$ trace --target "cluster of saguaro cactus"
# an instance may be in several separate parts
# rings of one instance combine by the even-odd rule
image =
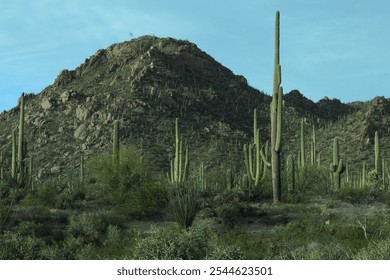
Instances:
[[[282,105],[283,89],[281,86],[281,69],[279,52],[280,46],[280,13],[279,11],[276,12],[275,29],[275,46],[274,69],[274,76],[273,89],[272,100],[270,108],[271,128],[271,163],[272,175],[273,197],[273,201],[276,202],[280,201],[282,196],[281,166],[281,153],[282,119]]]
[[[188,145],[185,146],[185,150],[183,150],[183,141],[179,140],[178,119],[176,117],[175,124],[175,157],[170,162],[170,174],[168,174],[168,181],[172,184],[181,184],[185,182],[187,178],[189,166],[188,163]]]
[[[336,136],[333,141],[333,161],[330,165],[330,170],[332,174],[332,178],[333,184],[335,189],[340,189],[341,183],[341,174],[345,172],[345,164],[343,163],[343,159],[340,159],[339,152],[339,148],[338,139]]]
[[[257,109],[254,110],[253,127],[254,132],[253,139],[253,143],[248,145],[244,143],[244,151],[245,165],[248,177],[251,181],[254,186],[258,186],[261,181],[265,176],[266,172],[266,167],[271,164],[266,160],[266,156],[262,150],[262,146],[260,142],[260,130],[257,126]]]

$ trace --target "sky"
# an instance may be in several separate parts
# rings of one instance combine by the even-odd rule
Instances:
[[[21,92],[38,93],[53,82],[62,69],[73,70],[99,49],[144,35],[151,35],[189,40],[236,74],[245,76],[251,86],[270,94],[272,90],[275,12],[279,10],[281,14],[281,40],[280,61],[282,68],[282,84],[286,93],[296,88],[305,96],[316,102],[324,97],[337,98],[343,102],[366,101],[378,96],[390,97],[389,73],[390,69],[390,1],[386,0],[200,0],[16,0],[10,1],[0,0],[0,112],[15,107]]]

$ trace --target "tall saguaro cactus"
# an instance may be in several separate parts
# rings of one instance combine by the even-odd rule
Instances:
[[[339,158],[339,150],[338,139],[339,138],[335,137],[333,143],[333,161],[330,165],[330,171],[332,172],[333,176],[333,182],[335,189],[340,189],[341,183],[341,174],[345,172],[345,164],[344,164],[342,159]]]
[[[17,166],[17,170],[19,178],[23,178],[24,168],[25,152],[24,145],[25,147],[24,136],[24,118],[25,114],[24,109],[24,93],[23,93],[19,101],[19,124],[18,145],[18,149]]]
[[[275,45],[274,68],[274,75],[273,90],[271,106],[270,112],[271,122],[271,161],[272,175],[273,197],[273,202],[280,202],[282,195],[281,168],[281,162],[280,158],[281,150],[281,146],[282,112],[282,103],[283,89],[281,86],[281,70],[279,50],[280,48],[280,13],[279,11],[276,12],[275,29]]]
[[[170,174],[168,176],[168,181],[172,184],[180,184],[184,183],[187,177],[189,167],[188,164],[188,145],[186,145],[185,150],[186,151],[183,151],[183,142],[179,139],[178,122],[178,118],[176,118],[175,123],[175,158],[171,160],[170,164],[171,166]]]

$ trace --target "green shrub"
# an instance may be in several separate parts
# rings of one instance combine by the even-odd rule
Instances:
[[[45,246],[45,242],[38,238],[31,236],[25,236],[18,232],[6,231],[0,235],[0,259],[5,260],[33,260],[41,258],[40,254],[40,250]]]
[[[107,216],[106,212],[98,212],[94,213],[87,213],[75,214],[69,218],[68,236],[72,236],[79,239],[84,243],[98,243],[102,234],[104,233],[108,225]]]
[[[240,257],[241,253],[238,247],[222,243],[216,233],[213,225],[205,222],[195,224],[187,230],[177,226],[165,227],[153,227],[147,235],[146,237],[140,237],[136,239],[136,244],[134,250],[134,259],[150,259],[173,260],[177,259],[190,260],[221,258],[231,259]]]
[[[108,155],[98,156],[92,159],[89,163],[89,167],[93,181],[97,182],[88,186],[88,197],[98,199],[103,204],[107,204],[113,206],[118,211],[123,214],[129,214],[138,217],[142,217],[152,213],[163,203],[162,195],[156,183],[151,180],[148,175],[147,161],[141,157],[137,150],[133,147],[128,147],[120,150],[120,158],[119,162],[114,161],[112,157]]]
[[[240,220],[246,216],[248,212],[248,208],[247,203],[243,202],[240,197],[240,193],[233,189],[234,190],[226,190],[218,194],[214,198],[213,203],[213,207],[218,220],[221,223],[229,228],[233,228]]]

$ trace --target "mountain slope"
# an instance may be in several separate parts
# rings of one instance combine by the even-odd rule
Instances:
[[[254,107],[258,109],[258,121],[264,143],[268,138],[270,97],[248,85],[244,77],[236,75],[188,41],[145,36],[127,42],[116,44],[97,52],[74,70],[63,70],[52,84],[37,95],[30,94],[25,97],[26,115],[26,136],[29,154],[33,156],[36,177],[65,175],[77,169],[81,154],[87,159],[99,153],[110,152],[113,120],[120,120],[121,144],[134,144],[151,158],[155,172],[167,171],[169,160],[173,153],[174,131],[174,118],[180,118],[180,134],[188,141],[194,170],[200,161],[204,161],[207,169],[219,174],[224,174],[227,167],[238,173],[243,172],[242,145],[251,140]],[[372,157],[372,138],[375,130],[379,130],[383,139],[382,144],[385,155],[389,156],[389,99],[379,98],[367,103],[343,104],[339,101],[325,98],[317,103],[312,102],[297,91],[285,95],[284,136],[284,154],[295,153],[299,147],[300,121],[302,117],[306,119],[306,133],[311,133],[309,128],[313,122],[318,129],[318,146],[323,154],[324,162],[330,161],[331,139],[337,135],[344,139],[342,154],[358,161],[366,158],[369,162]],[[11,155],[11,134],[18,122],[18,108],[0,114],[0,146],[4,153],[5,165],[9,170]]]

